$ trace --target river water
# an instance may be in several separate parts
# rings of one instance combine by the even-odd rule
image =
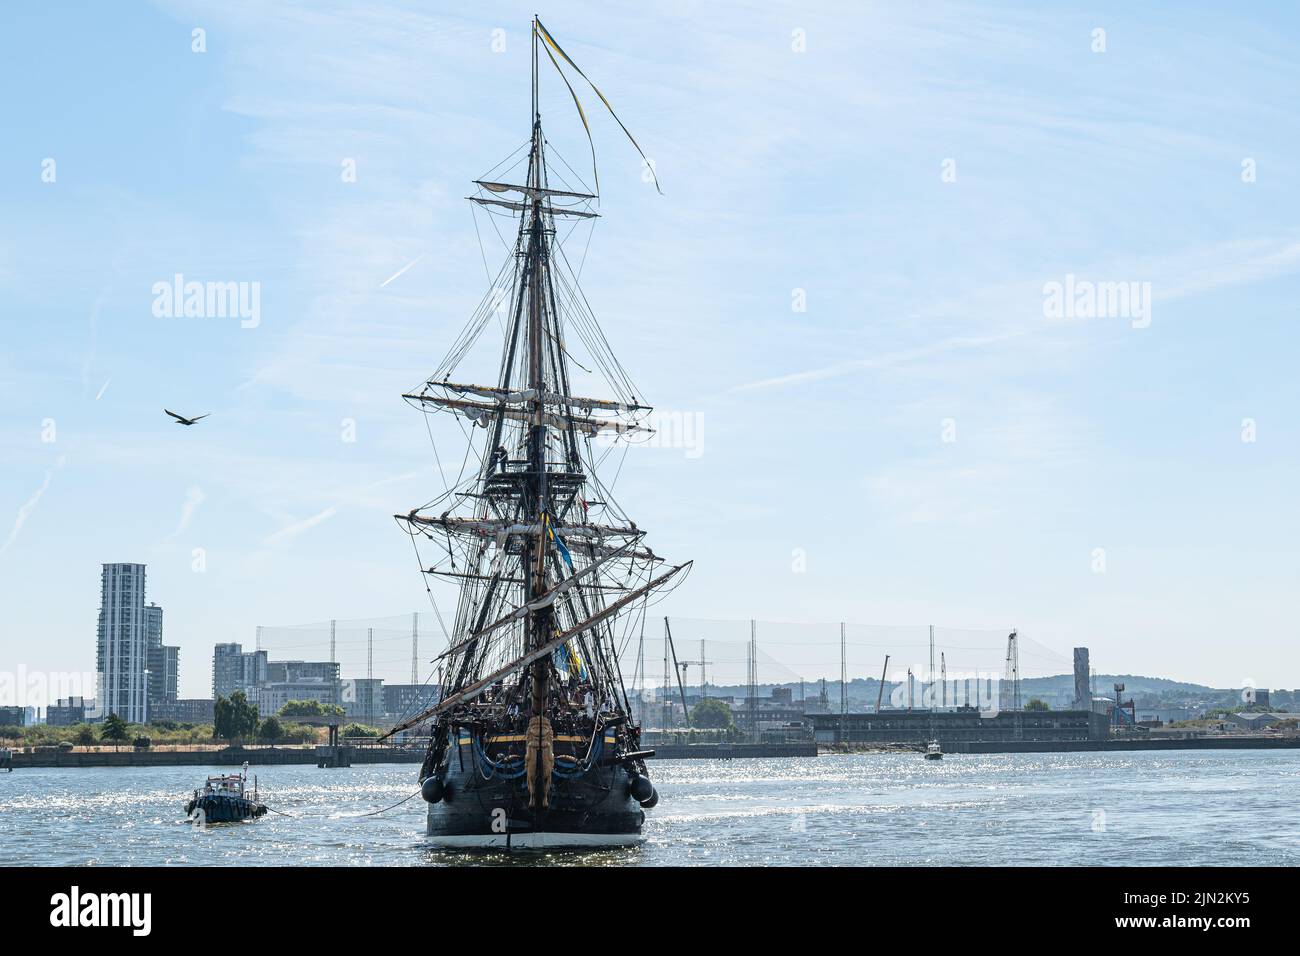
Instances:
[[[418,796],[376,817],[359,815],[394,804],[416,790],[414,765],[371,765],[330,771],[308,766],[256,768],[264,801],[276,811],[252,823],[199,827],[184,820],[183,803],[212,767],[37,769],[0,773],[0,863],[12,865],[347,865],[430,866],[463,864],[658,865],[1118,865],[1300,865],[1300,831],[1293,804],[1300,773],[1300,750],[1021,755],[955,755],[931,763],[914,754],[835,755],[801,759],[651,761],[650,772],[662,795],[658,807],[648,812],[643,846],[614,850],[547,854],[453,853],[434,850],[423,839],[424,806]]]

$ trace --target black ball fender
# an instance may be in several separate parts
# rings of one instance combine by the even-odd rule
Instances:
[[[653,786],[648,778],[639,774],[633,773],[629,775],[629,792],[632,797],[640,803],[643,803],[651,797],[655,791]]]
[[[425,801],[431,804],[439,802],[444,797],[444,788],[443,781],[439,778],[435,776],[430,776],[423,781],[420,788],[421,796]]]

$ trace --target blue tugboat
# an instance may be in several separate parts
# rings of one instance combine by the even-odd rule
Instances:
[[[263,816],[268,808],[259,800],[256,777],[254,777],[250,793],[247,784],[247,762],[240,773],[208,777],[202,790],[195,790],[192,798],[185,806],[187,817],[203,823],[219,823],[238,822]]]

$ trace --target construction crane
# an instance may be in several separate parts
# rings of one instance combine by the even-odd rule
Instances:
[[[1019,668],[1018,633],[1014,629],[1008,636],[1004,679],[1000,692],[999,709],[1006,711],[1018,711],[1022,710]]]
[[[878,697],[877,701],[876,712],[880,713],[883,697],[883,693],[885,685],[885,678],[887,671],[890,655],[886,654],[882,674],[878,691]]]
[[[691,666],[698,666],[700,670],[701,692],[701,699],[707,699],[707,687],[706,666],[715,662],[705,660],[705,641],[702,639],[700,643],[700,660],[683,660],[678,665],[684,677],[687,673],[687,669]]]
[[[933,709],[934,703],[933,687],[935,674],[935,664],[934,653],[935,649],[934,636],[934,625],[929,625],[929,669],[923,682],[923,703],[927,709]],[[926,691],[926,685],[928,681],[928,695]]]
[[[705,666],[714,662],[702,660],[683,660],[678,663],[678,668],[680,669],[683,682],[688,683],[688,669],[693,666],[700,668],[701,692],[701,699],[706,699],[707,697],[705,678]]]
[[[946,710],[947,704],[946,657],[943,651],[940,655],[941,693],[941,704]]]

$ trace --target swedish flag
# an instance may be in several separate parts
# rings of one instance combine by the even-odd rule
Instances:
[[[555,534],[550,519],[549,514],[544,515],[544,522],[549,540],[553,542],[571,572],[574,570],[573,564],[570,553],[562,538]]]
[[[565,644],[565,646],[568,652],[570,671],[576,670],[581,680],[588,680],[588,674],[585,664],[573,643]]]
[[[588,673],[582,658],[572,643],[567,643],[559,647],[553,652],[552,659],[556,667],[567,675],[575,674],[582,680],[588,680]]]

